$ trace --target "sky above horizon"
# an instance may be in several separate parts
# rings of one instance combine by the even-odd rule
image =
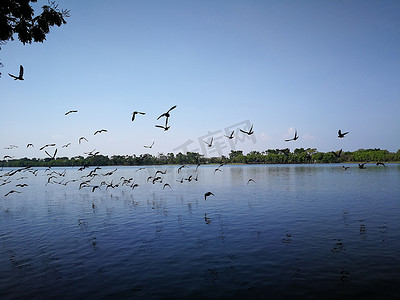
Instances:
[[[45,42],[24,45],[16,39],[1,46],[0,58],[4,66],[1,71],[0,161],[6,155],[14,157],[43,158],[48,156],[39,147],[55,142],[55,147],[46,149],[51,155],[58,148],[57,156],[77,156],[95,150],[105,155],[133,155],[193,151],[209,156],[228,155],[231,150],[242,150],[245,154],[252,150],[312,148],[325,152],[333,150],[354,151],[361,148],[380,148],[395,152],[400,148],[400,1],[112,1],[95,1],[57,0],[58,7],[71,10],[65,26],[52,28]],[[164,125],[164,118],[156,119],[174,105],[169,121],[170,129],[166,132],[154,125]],[[18,75],[20,65],[24,66],[24,81],[14,81],[7,73]],[[239,129],[248,130],[252,124],[254,132],[251,136],[244,135]],[[147,115],[139,115],[131,122],[132,111],[143,111]],[[342,139],[338,139],[338,129],[350,132]],[[293,137],[295,129],[300,137],[297,141],[284,142]],[[209,141],[213,136],[213,147],[208,148],[203,141]],[[46,0],[34,5],[38,13]],[[232,130],[236,132],[233,141],[226,138]],[[93,134],[99,129],[107,129],[107,133]],[[79,112],[65,115],[71,109]],[[83,136],[89,141],[77,142]],[[143,147],[155,141],[152,148]],[[30,142],[35,147],[25,147]]]

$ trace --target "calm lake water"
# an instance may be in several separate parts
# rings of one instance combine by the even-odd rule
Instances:
[[[87,168],[81,171],[76,168],[38,168],[36,173],[22,171],[0,178],[0,299],[86,298],[172,299],[195,298],[278,299],[282,298],[335,299],[351,298],[374,299],[400,299],[400,164],[388,164],[384,167],[367,164],[363,170],[351,163],[345,172],[339,164],[325,165],[226,165],[215,171],[218,166],[185,167],[178,173],[178,166],[104,167],[91,173],[96,174],[88,185],[79,189],[80,183],[92,177],[82,177],[95,169]],[[147,178],[155,175],[156,170],[166,171],[161,183]],[[102,181],[121,185],[113,188],[100,185]],[[190,176],[199,180],[177,182]],[[204,193],[211,191],[215,196],[204,197]],[[0,176],[13,170],[4,168]],[[131,182],[122,185],[123,180],[132,178]],[[5,196],[11,190],[21,191]],[[129,185],[138,184],[133,190]],[[163,189],[165,182],[171,185]],[[24,183],[29,186],[17,187]]]

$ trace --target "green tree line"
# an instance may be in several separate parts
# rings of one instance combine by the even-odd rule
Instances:
[[[377,148],[373,149],[362,149],[352,152],[319,152],[315,149],[307,148],[309,149],[300,148],[296,149],[292,152],[287,148],[283,149],[269,149],[262,152],[256,151],[252,151],[246,154],[239,150],[232,150],[228,156],[214,157],[208,158],[198,153],[192,152],[173,154],[174,153],[162,154],[155,156],[148,154],[141,154],[140,156],[114,155],[110,157],[103,155],[91,155],[86,157],[80,156],[70,158],[66,157],[46,158],[42,159],[32,158],[33,159],[26,158],[6,160],[0,161],[0,167],[24,167],[28,166],[37,167],[42,166],[46,167],[53,166],[93,166],[124,165],[128,166],[141,165],[190,164],[207,164],[230,163],[253,164],[293,164],[316,163],[335,163],[358,162],[400,162],[400,149],[395,153]]]

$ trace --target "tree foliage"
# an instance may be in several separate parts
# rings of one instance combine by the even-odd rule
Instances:
[[[41,14],[35,16],[31,3],[37,2],[37,0],[2,0],[0,6],[0,41],[4,41],[13,40],[13,35],[17,34],[19,39],[23,44],[35,42],[43,42],[49,32],[51,27],[56,26],[60,27],[62,24],[66,24],[65,18],[69,17],[69,11],[64,9],[59,10],[57,5],[53,1],[43,6]]]
[[[66,18],[69,17],[69,10],[63,9],[59,10],[57,4],[53,1],[49,1],[47,5],[42,6],[42,12],[36,16],[31,4],[38,2],[36,0],[0,0],[0,46],[5,44],[7,41],[14,40],[14,33],[23,44],[35,42],[43,42],[49,32],[51,27],[56,26],[60,27],[61,25],[66,24]],[[2,63],[0,63],[0,67],[4,67]]]
[[[389,162],[400,161],[400,150],[395,153],[392,153],[386,150],[374,149],[362,149],[352,152],[343,152],[340,157],[336,157],[332,152],[319,152],[315,149],[307,148],[309,149],[300,148],[296,149],[292,152],[287,148],[285,149],[269,149],[263,152],[253,151],[245,155],[241,150],[232,150],[227,158],[224,156],[207,158],[200,154],[195,152],[179,153],[175,155],[171,153],[154,156],[150,154],[141,154],[140,156],[114,155],[110,157],[103,155],[92,155],[85,157],[79,156],[70,158],[64,157],[39,159],[35,158],[31,159],[25,158],[0,161],[0,167],[50,166],[92,166],[125,165],[129,166],[140,165],[193,164],[218,164],[225,163],[262,164],[287,164],[324,163],[365,162]]]

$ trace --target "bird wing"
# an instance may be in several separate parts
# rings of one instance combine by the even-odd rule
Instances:
[[[22,78],[23,76],[24,70],[22,65],[20,65],[20,69],[19,76],[20,77]]]
[[[175,104],[174,106],[169,109],[167,113],[169,113],[169,112],[177,107]]]
[[[158,117],[157,119],[158,121],[161,117],[166,116],[166,113],[164,113]]]
[[[338,131],[338,135],[342,135],[341,132],[340,128]]]

